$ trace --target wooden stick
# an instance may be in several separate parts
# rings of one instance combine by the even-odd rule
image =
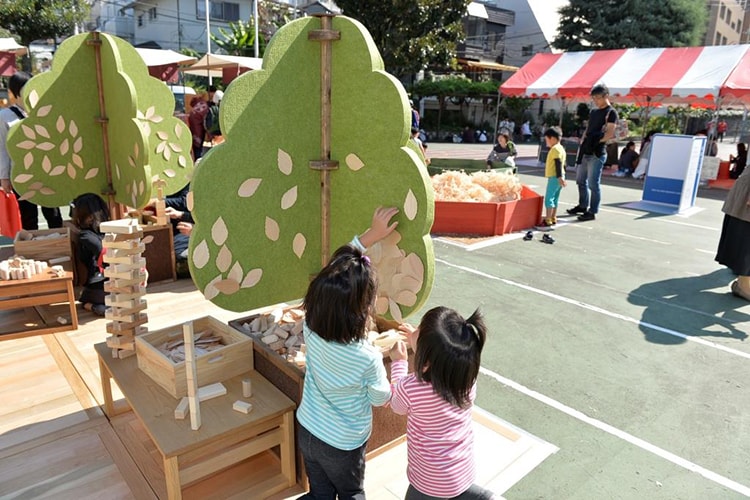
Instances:
[[[197,368],[195,360],[194,344],[193,340],[194,336],[193,326],[193,322],[188,322],[183,325],[183,333],[185,341],[185,356],[188,399],[190,412],[192,430],[197,430],[201,427],[200,408],[200,403],[197,394],[198,390],[197,379]]]

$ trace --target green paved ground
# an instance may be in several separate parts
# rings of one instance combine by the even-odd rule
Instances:
[[[722,222],[721,200],[726,192],[710,191],[695,204],[705,210],[690,217],[658,216],[622,208],[620,204],[641,199],[640,183],[609,179],[603,187],[603,204],[596,222],[572,223],[554,230],[555,245],[542,244],[538,232],[533,241],[514,240],[472,251],[436,239],[437,277],[427,308],[440,304],[457,308],[464,316],[481,306],[492,332],[481,362],[486,373],[479,380],[478,405],[561,448],[504,495],[507,499],[717,499],[750,497],[750,339],[750,304],[730,295],[728,286],[734,276],[713,261]],[[524,183],[542,188],[541,169],[521,168]],[[577,191],[574,181],[562,193],[563,210],[577,203]]]

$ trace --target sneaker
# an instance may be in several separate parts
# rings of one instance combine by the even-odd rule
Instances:
[[[578,206],[565,210],[570,215],[582,214],[586,212],[585,208]]]
[[[585,212],[579,216],[577,218],[578,221],[592,221],[596,219],[595,214],[587,211]]]
[[[548,244],[552,244],[556,241],[548,234],[544,234],[542,237],[541,241]]]
[[[523,240],[525,241],[529,241],[533,239],[533,231],[530,230],[524,235]]]
[[[549,231],[553,229],[554,228],[554,224],[551,219],[545,219],[541,221],[541,223],[535,226],[535,229],[542,231]]]

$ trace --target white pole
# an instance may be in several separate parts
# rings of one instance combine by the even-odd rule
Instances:
[[[254,55],[257,59],[259,56],[259,25],[258,4],[258,0],[253,0],[254,22]]]
[[[210,65],[211,42],[210,19],[210,4],[209,0],[205,0],[205,6],[206,28],[207,50],[207,63],[209,67],[207,70],[207,74],[209,82],[209,85],[212,85],[212,79]]]

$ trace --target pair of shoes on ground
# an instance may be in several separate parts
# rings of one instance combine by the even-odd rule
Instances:
[[[742,290],[737,280],[735,280],[731,285],[731,291],[734,296],[750,301],[750,293],[748,293]]]
[[[581,214],[577,218],[577,220],[582,221],[592,221],[596,219],[595,214],[590,212],[585,208],[578,205],[565,211],[570,215]]]
[[[595,220],[596,218],[595,214],[587,211],[577,217],[577,220],[582,222]]]
[[[555,242],[554,238],[553,238],[548,234],[544,234],[541,240],[543,243],[552,244]]]
[[[587,210],[587,209],[578,205],[574,207],[566,210],[566,211],[569,215],[573,215],[582,214],[588,211]]]

